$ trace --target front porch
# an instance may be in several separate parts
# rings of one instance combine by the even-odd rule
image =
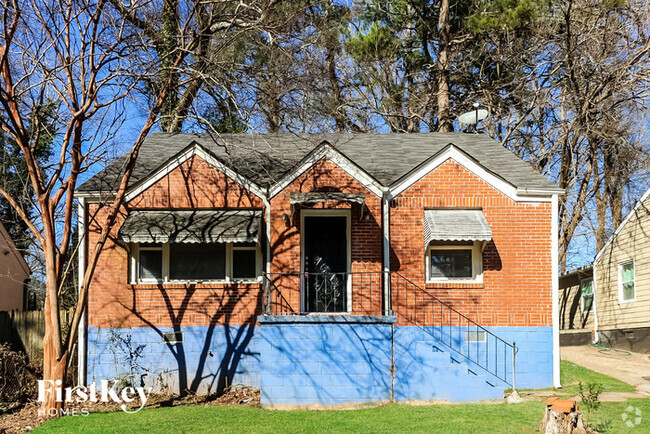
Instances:
[[[262,358],[260,378],[263,404],[272,406],[317,404],[332,405],[354,402],[421,400],[437,399],[459,401],[500,398],[505,388],[515,388],[517,347],[490,328],[482,326],[397,272],[352,272],[347,273],[276,273],[264,275],[264,314],[258,316],[260,353]]]

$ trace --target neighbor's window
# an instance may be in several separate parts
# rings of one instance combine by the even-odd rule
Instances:
[[[233,244],[221,243],[168,243],[164,244],[134,244],[131,257],[132,269],[131,282],[206,281],[254,280],[259,276],[261,269],[261,256],[258,243]]]
[[[635,300],[635,282],[634,261],[629,261],[619,264],[619,296],[620,302],[630,302]]]
[[[447,244],[431,244],[427,250],[426,264],[427,266],[427,281],[433,281],[462,280],[480,280],[482,272],[480,245],[477,243],[451,243]]]
[[[581,308],[583,313],[590,313],[593,309],[593,298],[594,300],[593,291],[593,279],[591,278],[581,280],[580,284],[581,296]]]

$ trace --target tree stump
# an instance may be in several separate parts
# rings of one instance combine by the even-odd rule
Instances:
[[[547,399],[547,406],[544,418],[541,422],[539,428],[540,432],[547,434],[584,434],[597,432],[587,426],[584,421],[582,413],[579,410],[577,403],[573,400],[562,400],[555,397]]]

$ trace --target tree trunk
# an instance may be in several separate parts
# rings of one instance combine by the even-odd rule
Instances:
[[[49,417],[57,417],[61,415],[61,410],[65,403],[56,401],[55,387],[66,387],[65,380],[68,360],[69,356],[67,352],[64,353],[60,360],[57,361],[55,345],[51,331],[56,325],[51,324],[51,315],[49,315],[49,307],[46,303],[45,307],[46,333],[44,337],[43,348],[43,379],[46,383],[44,389],[51,392],[46,392],[44,396],[45,400],[41,402],[41,409],[43,413]]]
[[[161,22],[162,20],[161,33],[161,43],[156,48],[160,58],[161,68],[159,75],[159,82],[161,87],[165,83],[171,83],[170,90],[165,97],[161,110],[161,129],[166,132],[180,132],[183,123],[175,122],[173,118],[178,105],[178,88],[180,80],[179,74],[175,67],[173,67],[174,59],[178,56],[179,42],[179,29],[178,0],[163,0]]]
[[[65,379],[67,366],[68,356],[67,352],[62,351],[60,338],[57,332],[60,331],[60,323],[59,312],[57,304],[51,302],[53,295],[56,299],[58,289],[55,266],[49,259],[54,257],[53,253],[46,254],[46,268],[47,272],[46,289],[46,297],[44,307],[45,329],[45,334],[43,340],[43,380],[46,382],[44,386],[45,390],[50,392],[45,394],[45,400],[41,402],[41,410],[49,417],[56,417],[60,415],[60,411],[63,407],[63,403],[56,401],[55,387],[65,387]]]
[[[61,271],[58,267],[56,244],[53,240],[53,232],[49,223],[53,221],[47,213],[43,213],[45,240],[43,247],[45,254],[46,282],[46,294],[44,306],[45,332],[43,340],[43,371],[44,388],[46,392],[44,396],[45,400],[41,402],[41,409],[49,417],[58,417],[65,403],[56,401],[56,394],[53,390],[57,387],[66,387],[65,380],[68,359],[69,355],[63,348],[61,333],[58,293]],[[45,204],[42,209],[47,209]]]
[[[453,124],[450,117],[449,77],[449,45],[450,37],[449,14],[450,13],[449,0],[442,0],[439,15],[439,20],[438,24],[439,30],[438,74],[437,82],[438,84],[437,100],[438,106],[438,132],[453,132]]]

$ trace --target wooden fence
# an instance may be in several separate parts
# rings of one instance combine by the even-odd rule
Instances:
[[[42,357],[43,351],[43,338],[45,330],[44,311],[25,311],[21,312],[13,311],[0,311],[0,343],[9,343],[14,350],[25,352],[31,361]],[[60,312],[62,328],[65,332],[68,329],[67,324],[72,320],[73,310],[69,310]]]

